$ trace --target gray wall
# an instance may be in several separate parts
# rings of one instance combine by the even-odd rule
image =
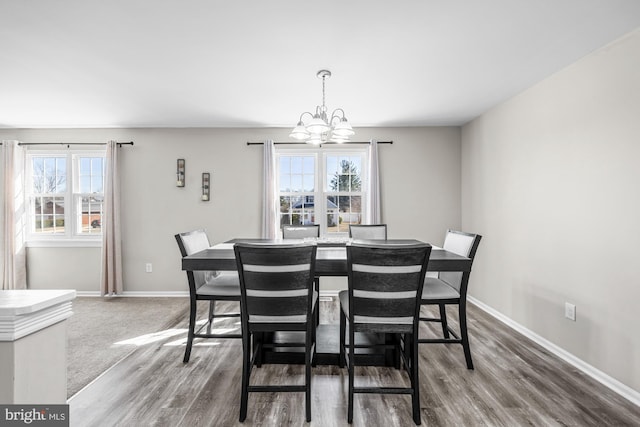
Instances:
[[[640,335],[637,330],[640,320],[640,273],[637,267],[640,253],[640,138],[640,30],[595,52],[466,125],[462,130],[462,226],[485,236],[480,246],[470,288],[472,296],[593,366],[636,390],[640,390]],[[564,302],[576,303],[578,319],[574,322],[564,318]]]
[[[180,269],[179,252],[173,236],[179,232],[200,227],[206,228],[212,241],[217,242],[236,237],[259,236],[261,219],[262,151],[261,146],[247,146],[246,141],[260,141],[266,138],[287,142],[290,129],[72,129],[0,130],[0,139],[16,139],[26,142],[97,142],[110,140],[135,141],[135,145],[121,147],[122,169],[123,243],[125,292],[186,292],[186,277]],[[383,220],[389,224],[389,237],[414,237],[441,245],[445,229],[460,226],[460,129],[456,127],[434,127],[430,128],[373,128],[357,129],[357,140],[393,140],[393,145],[379,145],[380,159]],[[70,288],[82,291],[99,291],[100,248],[49,248],[33,247],[28,250],[28,284],[33,289]],[[212,174],[211,202],[200,202],[201,174],[204,170]],[[186,188],[175,187],[176,158],[186,158]],[[146,262],[153,263],[153,273],[145,273]]]

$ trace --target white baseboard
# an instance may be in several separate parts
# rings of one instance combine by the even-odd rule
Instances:
[[[189,298],[189,291],[124,291],[123,293],[110,297],[178,297]],[[98,291],[76,291],[76,295],[80,297],[100,297],[101,293]]]
[[[125,291],[123,294],[117,295],[119,297],[189,297],[189,291]],[[100,297],[101,293],[98,291],[76,291],[76,296],[81,297]],[[325,297],[337,297],[340,291],[338,290],[321,290],[318,296]]]
[[[468,296],[468,301],[505,324],[543,347],[552,353],[610,389],[640,407],[640,392],[635,390],[589,364],[580,359],[558,346],[516,322],[491,307],[472,297]]]

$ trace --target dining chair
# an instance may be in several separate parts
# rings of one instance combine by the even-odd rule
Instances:
[[[359,240],[387,240],[387,224],[359,224],[357,225],[349,225],[349,237]]]
[[[283,239],[293,239],[316,238],[320,238],[320,227],[317,223],[313,225],[283,225],[282,227]]]
[[[466,307],[467,293],[470,271],[462,272],[438,272],[437,277],[426,277],[420,305],[437,305],[439,309],[439,317],[420,317],[420,321],[441,323],[443,338],[418,338],[419,343],[461,344],[463,347],[467,368],[473,370],[473,365],[470,348],[467,325]],[[472,264],[481,239],[481,235],[452,230],[448,230],[443,245],[443,249],[471,259]],[[459,335],[447,323],[446,305],[457,305],[459,321]]]
[[[320,224],[314,224],[312,225],[283,225],[282,229],[283,235],[283,239],[295,239],[316,238],[320,237]],[[319,292],[320,278],[315,276],[314,283],[316,291]],[[319,309],[316,313],[316,325],[319,324]]]
[[[353,422],[353,393],[375,393],[408,394],[412,395],[412,409],[414,423],[420,424],[420,410],[418,356],[418,324],[420,307],[419,303],[431,249],[430,245],[425,243],[407,244],[395,244],[392,240],[380,243],[353,243],[347,247],[348,290],[339,292],[340,308],[340,349],[339,362],[341,367],[346,363],[348,371],[348,407],[347,420],[349,424]],[[410,387],[363,387],[354,385],[354,371],[356,362],[355,351],[362,348],[394,349],[397,357],[401,359],[410,381]],[[355,334],[359,332],[378,333],[399,338],[392,341],[385,340],[385,344],[356,344]]]
[[[186,271],[189,286],[190,304],[189,325],[187,343],[183,363],[187,363],[190,358],[194,338],[242,338],[240,333],[212,333],[212,327],[216,318],[221,319],[239,317],[239,312],[231,312],[215,313],[216,301],[235,301],[240,302],[240,287],[238,274],[234,271]],[[205,230],[200,229],[177,234],[175,236],[182,258],[208,248],[211,246]],[[208,320],[196,330],[197,303],[202,300],[209,301]],[[200,332],[206,327],[206,332]]]
[[[304,392],[306,421],[311,422],[311,368],[315,355],[315,315],[318,305],[318,295],[313,286],[315,267],[316,245],[303,243],[295,244],[263,244],[235,243],[234,250],[240,279],[241,301],[241,317],[243,350],[240,421],[246,420],[249,392]],[[276,350],[281,347],[301,347],[305,349],[305,378],[304,385],[250,385],[250,379],[253,366],[262,364],[261,355],[264,348],[270,348]],[[264,333],[274,333],[283,331],[298,331],[304,333],[304,342],[290,343],[266,342]]]

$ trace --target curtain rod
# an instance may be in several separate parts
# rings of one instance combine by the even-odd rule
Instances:
[[[19,143],[17,144],[21,146],[42,145],[68,145],[66,146],[75,145],[106,145],[106,143],[66,143],[60,142],[58,143]],[[127,142],[117,142],[115,143],[119,146],[126,145],[134,145],[134,141],[131,141]]]
[[[370,144],[370,141],[351,141],[349,142],[340,143],[334,142],[325,142],[318,145],[334,144],[338,145],[361,144]],[[274,145],[309,145],[308,143],[304,142],[274,142]],[[254,145],[263,145],[265,142],[247,142],[247,146]],[[377,141],[378,144],[393,144],[393,141]]]

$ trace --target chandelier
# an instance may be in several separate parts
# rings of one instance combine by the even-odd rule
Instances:
[[[322,106],[316,106],[315,114],[308,112],[302,113],[296,126],[291,132],[290,137],[299,140],[316,145],[330,141],[338,143],[348,142],[350,136],[355,134],[345,115],[344,110],[340,108],[335,109],[329,117],[325,103],[325,80],[331,76],[330,70],[321,70],[317,72],[317,77],[322,79]]]

